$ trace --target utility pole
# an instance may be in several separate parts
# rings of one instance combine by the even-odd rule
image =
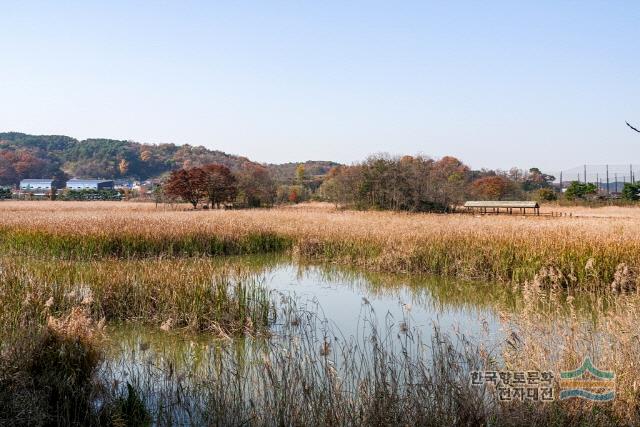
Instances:
[[[585,185],[587,183],[587,179],[586,164],[584,166],[584,181]]]
[[[563,186],[563,174],[561,170],[560,172],[560,192],[562,192]]]
[[[607,164],[606,167],[606,188],[607,194],[610,194],[609,181],[609,169]]]
[[[618,190],[618,182],[617,173],[618,172],[614,173],[615,187],[615,191],[617,194]]]
[[[633,171],[633,167],[631,163],[629,167],[630,173],[630,183],[634,184]]]

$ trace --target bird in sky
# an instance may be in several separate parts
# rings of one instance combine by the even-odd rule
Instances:
[[[639,130],[631,125],[627,122],[625,120],[625,122],[627,125],[628,126],[633,130],[640,133],[640,130]]]

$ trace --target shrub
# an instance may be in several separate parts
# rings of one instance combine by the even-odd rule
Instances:
[[[635,201],[640,200],[640,184],[630,183],[625,183],[622,192],[622,198],[629,201]]]
[[[581,183],[577,181],[572,181],[565,193],[565,197],[569,200],[581,199],[585,199],[593,195],[597,194],[597,186],[592,183]]]
[[[118,191],[114,190],[98,190],[86,189],[84,190],[66,190],[60,195],[59,199],[69,201],[84,201],[95,200],[112,201],[121,200],[122,196]]]
[[[538,190],[537,190],[535,194],[535,198],[536,200],[541,202],[548,201],[553,201],[557,200],[557,196],[556,192],[552,189],[548,188],[543,188]]]

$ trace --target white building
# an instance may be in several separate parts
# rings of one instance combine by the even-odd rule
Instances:
[[[50,193],[54,187],[52,179],[23,179],[20,183],[20,189],[21,193],[28,193],[36,195],[45,195]]]
[[[66,188],[70,190],[105,190],[114,188],[114,182],[111,180],[87,179],[71,179],[66,183]]]

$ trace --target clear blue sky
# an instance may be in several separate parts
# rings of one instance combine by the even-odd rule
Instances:
[[[39,134],[65,134],[79,138],[98,137],[203,145],[268,163],[324,158],[350,163],[376,152],[457,156],[474,167],[538,166],[551,170],[587,163],[640,163],[640,136],[624,126],[625,119],[640,126],[640,1],[535,1],[430,2],[424,1],[342,2],[321,1],[147,2],[43,2],[3,1],[0,5],[0,129]]]

